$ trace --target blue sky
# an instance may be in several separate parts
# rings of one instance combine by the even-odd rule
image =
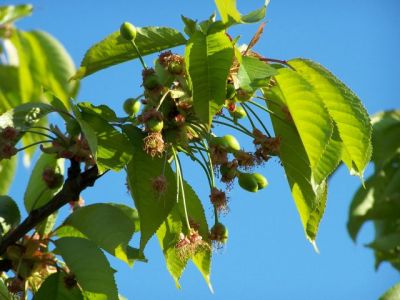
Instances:
[[[321,224],[317,241],[321,254],[317,255],[306,240],[282,169],[275,160],[258,170],[267,177],[270,183],[268,188],[256,194],[250,194],[237,187],[230,194],[230,213],[222,219],[229,229],[230,236],[227,246],[213,256],[212,277],[215,294],[211,294],[196,269],[190,264],[181,279],[182,290],[177,290],[166,269],[161,251],[155,238],[149,243],[146,254],[150,261],[146,264],[136,264],[132,269],[112,259],[112,264],[118,271],[116,278],[121,294],[130,299],[363,299],[375,299],[399,279],[398,273],[384,263],[377,273],[373,269],[373,253],[362,245],[372,240],[373,230],[371,223],[364,227],[357,244],[353,243],[347,233],[346,226],[349,203],[360,181],[350,175],[342,166],[331,180],[326,212]],[[295,57],[305,57],[321,62],[357,93],[370,113],[399,106],[400,64],[398,57],[400,50],[400,3],[396,0],[313,1],[271,0],[267,15],[267,23],[263,37],[255,49],[272,58],[289,59]],[[21,29],[43,29],[57,37],[65,46],[77,65],[91,45],[117,29],[123,21],[129,21],[138,26],[169,26],[182,29],[180,14],[200,20],[208,17],[215,9],[213,1],[148,0],[144,1],[79,1],[75,0],[63,1],[40,0],[31,2],[36,6],[33,16],[17,23]],[[121,113],[122,102],[125,98],[139,94],[140,76],[140,64],[136,61],[111,68],[84,79],[78,99],[98,104],[105,103]],[[132,205],[132,201],[125,190],[123,174],[107,174],[93,189],[85,191],[83,195],[87,203],[116,201]],[[189,164],[185,164],[185,174],[205,203],[209,203],[205,179]],[[21,202],[29,174],[20,164],[19,172],[10,194]],[[258,25],[243,25],[233,29],[232,34],[241,34],[243,42],[248,42]],[[263,4],[261,0],[238,0],[239,7],[247,12]],[[211,207],[205,210],[211,218]],[[147,56],[146,61],[151,64],[152,58]],[[250,142],[241,144],[250,147]]]

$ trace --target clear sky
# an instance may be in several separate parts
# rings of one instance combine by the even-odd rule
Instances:
[[[360,180],[350,176],[345,168],[341,167],[331,180],[326,211],[321,224],[317,241],[321,254],[316,254],[306,240],[282,169],[275,160],[258,170],[267,177],[270,183],[268,188],[256,194],[243,191],[237,186],[230,194],[230,213],[222,219],[229,229],[229,240],[225,249],[213,254],[212,277],[215,294],[211,294],[199,273],[192,265],[188,266],[181,281],[182,290],[177,290],[165,267],[164,260],[156,239],[152,239],[146,251],[149,263],[138,263],[131,269],[122,263],[112,260],[112,266],[118,270],[116,277],[120,293],[129,299],[350,299],[375,299],[398,280],[400,275],[385,263],[375,273],[373,252],[362,246],[372,240],[373,230],[371,223],[364,227],[355,245],[345,231],[349,204]],[[330,69],[359,95],[370,114],[385,109],[399,107],[400,67],[400,2],[396,0],[307,0],[271,0],[266,19],[268,21],[263,37],[255,49],[271,58],[288,59],[299,56],[316,60]],[[207,18],[216,8],[212,0],[178,0],[114,1],[75,0],[63,1],[38,0],[32,2],[35,7],[33,16],[17,23],[23,29],[41,28],[54,35],[64,44],[77,64],[91,45],[117,29],[123,21],[129,21],[138,26],[169,26],[182,29],[180,14],[201,20]],[[136,60],[93,75],[83,80],[78,100],[107,104],[120,113],[123,99],[140,94],[140,64]],[[132,201],[126,191],[123,174],[108,174],[93,188],[83,193],[86,203],[115,201],[132,205]],[[208,193],[205,178],[199,176],[200,172],[185,163],[185,176],[208,205]],[[20,165],[19,172],[10,194],[22,205],[23,193],[30,172]],[[258,25],[244,25],[233,29],[232,34],[241,34],[243,42],[248,42]],[[238,0],[239,7],[247,12],[261,5],[263,0]],[[212,216],[211,207],[205,206],[208,217]],[[1,4],[22,2],[0,0]],[[151,64],[152,58],[147,56],[146,61]]]

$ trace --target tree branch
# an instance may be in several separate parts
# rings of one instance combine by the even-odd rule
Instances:
[[[97,165],[81,173],[80,167],[79,163],[71,160],[71,165],[68,170],[68,176],[61,190],[45,205],[37,209],[32,210],[26,219],[14,229],[6,234],[0,244],[0,255],[4,254],[8,247],[9,246],[15,243],[26,234],[49,216],[71,201],[75,201],[79,200],[80,193],[89,186],[93,186],[95,182],[99,177]]]

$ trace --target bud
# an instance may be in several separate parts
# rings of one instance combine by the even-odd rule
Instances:
[[[120,27],[120,33],[122,37],[126,40],[131,41],[135,40],[137,34],[137,30],[136,27],[132,24],[128,22],[124,22]]]

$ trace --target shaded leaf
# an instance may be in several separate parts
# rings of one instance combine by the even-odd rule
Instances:
[[[40,157],[36,163],[34,168],[32,171],[24,196],[24,202],[27,213],[46,204],[46,203],[63,187],[59,185],[53,188],[50,188],[43,178],[43,173],[46,169],[53,170],[55,174],[64,175],[64,159],[57,159],[55,155],[52,155],[43,153]]]
[[[104,171],[105,169],[120,170],[129,162],[132,157],[132,150],[127,139],[123,134],[119,132],[111,125],[100,116],[96,114],[83,111],[81,114],[81,120],[78,120],[85,135],[88,140],[90,149],[91,149],[92,153],[96,153],[96,161],[100,171]],[[92,137],[93,133],[96,135],[97,147],[93,149]],[[89,139],[87,134],[90,128],[94,131],[90,133]]]
[[[247,91],[253,92],[258,88],[267,87],[270,77],[277,74],[277,70],[265,62],[259,60],[258,58],[249,56],[244,56],[242,57],[237,77],[238,77],[239,87]]]
[[[200,31],[193,33],[187,44],[185,52],[185,60],[188,73],[192,84],[193,102],[197,115],[201,121],[210,124],[213,116],[220,110],[224,103],[226,94],[226,83],[229,70],[232,64],[233,56],[233,47],[231,42],[223,30],[215,31],[212,25],[206,34]]]
[[[4,195],[8,193],[9,188],[11,185],[13,181],[16,168],[17,164],[17,160],[16,156],[14,156],[10,159],[5,159],[1,161],[0,162],[0,179],[1,177],[0,184],[0,195]]]
[[[371,117],[371,121],[373,125],[373,145],[374,149],[373,154],[373,160],[376,168],[378,169],[382,168],[393,159],[396,155],[400,155],[400,143],[398,138],[400,135],[400,110],[391,110],[382,112],[376,114]]]
[[[11,197],[7,196],[0,196],[0,236],[4,235],[6,233],[10,230],[17,226],[20,222],[21,216],[17,205],[13,199]]]
[[[65,237],[55,241],[56,251],[61,255],[68,267],[74,274],[86,297],[90,299],[92,297],[96,299],[113,300],[118,298],[117,288],[114,279],[114,271],[110,266],[105,256],[95,244],[89,240],[80,238],[70,237]]]
[[[80,79],[102,69],[127,61],[138,58],[138,56],[131,43],[121,37],[119,31],[113,33],[101,41],[90,48],[85,55],[80,68],[73,78],[76,79]],[[154,53],[181,45],[185,44],[186,40],[181,33],[174,29],[166,27],[145,27],[141,28],[137,27],[137,34],[135,42],[142,56]]]
[[[118,118],[115,113],[111,108],[106,105],[102,105],[96,106],[91,103],[87,102],[80,102],[82,103],[78,103],[78,106],[83,112],[90,113],[97,115],[104,119],[105,121],[112,122],[117,122]]]
[[[0,278],[0,293],[1,299],[8,300],[12,300],[14,299],[11,294],[10,294],[6,285],[4,282],[3,278]]]
[[[134,151],[132,159],[127,166],[128,185],[136,207],[139,213],[141,231],[140,248],[142,251],[149,240],[167,217],[176,202],[176,188],[175,177],[170,168],[165,168],[164,176],[167,178],[167,190],[161,194],[157,194],[152,186],[152,179],[162,175],[165,162],[165,158],[151,157],[143,151],[143,142],[144,134],[138,129],[132,126],[124,126],[124,131],[130,140],[130,144]]]
[[[48,299],[57,300],[84,300],[82,293],[77,286],[67,287],[65,281],[68,275],[62,272],[57,272],[47,277],[40,287],[37,293],[34,295],[33,300],[50,300]]]
[[[371,140],[371,135],[372,131],[370,121],[366,111],[358,97],[331,73],[326,69],[320,65],[309,60],[301,59],[289,60],[289,64],[295,68],[297,72],[309,83],[311,91],[317,94],[322,100],[328,111],[331,118],[335,121],[339,134],[348,157],[344,162],[352,173],[356,174],[362,178],[364,170],[370,159],[372,151]]]
[[[135,224],[138,223],[138,218],[137,213],[134,209],[124,206],[124,210],[121,209],[122,205],[118,206],[102,203],[101,203],[91,205],[82,207],[73,212],[64,222],[62,225],[71,226],[80,231],[83,235],[114,256],[131,265],[133,261],[128,255],[127,248],[135,230]],[[99,221],[100,219],[102,224],[107,224],[107,226],[99,226]],[[64,237],[69,235],[63,234]]]

